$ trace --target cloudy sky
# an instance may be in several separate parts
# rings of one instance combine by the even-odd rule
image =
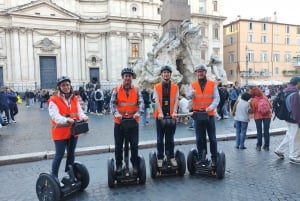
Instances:
[[[223,15],[227,17],[225,24],[229,23],[230,21],[234,21],[238,15],[245,19],[253,18],[255,20],[265,17],[273,17],[273,14],[276,10],[278,22],[293,24],[297,24],[300,25],[300,0],[283,0],[285,1],[279,0],[222,0],[223,6]]]

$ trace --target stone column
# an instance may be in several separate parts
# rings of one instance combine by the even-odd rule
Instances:
[[[83,81],[87,80],[87,75],[86,73],[87,69],[86,62],[85,45],[85,35],[86,34],[82,33],[80,35],[80,64],[81,80]]]
[[[12,82],[11,81],[13,80],[12,75],[12,61],[11,48],[12,50],[11,43],[11,38],[12,30],[10,28],[6,28],[8,29],[5,29],[5,36],[6,42],[5,40],[6,47],[6,51],[7,61],[6,68],[7,69],[3,70],[4,81]]]
[[[102,57],[101,68],[102,70],[100,76],[101,79],[106,81],[108,80],[107,73],[107,58],[106,39],[105,35],[103,35],[105,34],[101,35],[101,45]]]
[[[80,52],[80,49],[78,47],[78,38],[79,34],[77,32],[73,32],[72,39],[73,43],[72,52],[73,52],[72,59],[73,63],[71,67],[73,69],[72,76],[76,81],[78,81],[80,76],[79,73],[80,60],[79,57],[78,52]]]
[[[59,69],[58,76],[65,75],[67,74],[66,59],[66,33],[63,31],[61,31],[60,33],[60,37],[61,53],[61,65]]]
[[[27,32],[27,38],[28,44],[27,48],[28,54],[28,63],[29,79],[31,81],[36,81],[39,76],[35,75],[35,69],[36,69],[34,65],[34,58],[33,35],[33,31],[32,29],[28,29]]]
[[[73,33],[71,31],[67,31],[66,34],[66,75],[72,78],[73,77],[73,73],[71,72],[73,72],[72,67],[73,69],[73,47],[72,42],[73,42],[72,40],[73,36],[72,38]]]
[[[16,28],[14,28],[12,32],[13,33],[12,38],[13,49],[12,50],[12,67],[14,74],[13,78],[14,82],[21,82],[21,69],[20,56],[20,52],[19,35],[19,30]]]

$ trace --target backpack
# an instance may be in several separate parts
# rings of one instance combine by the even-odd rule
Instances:
[[[222,88],[220,88],[219,91],[220,99],[223,100],[227,100],[229,96],[229,94],[227,90]]]
[[[100,91],[96,91],[95,94],[95,100],[98,101],[101,99],[102,95]]]
[[[268,100],[266,98],[262,97],[263,98],[258,98],[258,106],[257,111],[263,116],[268,115],[269,111],[270,113],[271,108],[270,104]]]
[[[275,120],[276,117],[281,120],[291,120],[290,113],[291,115],[291,111],[288,110],[286,103],[286,98],[290,95],[296,92],[297,91],[291,91],[286,93],[282,91],[276,96],[276,97],[273,101],[273,111],[271,112],[275,113],[273,120]]]

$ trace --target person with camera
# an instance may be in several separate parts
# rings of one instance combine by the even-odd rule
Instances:
[[[217,85],[214,81],[207,79],[206,72],[207,74],[207,68],[205,64],[199,64],[195,66],[195,72],[198,79],[191,83],[188,89],[187,97],[192,99],[192,109],[195,115],[198,111],[199,118],[195,118],[195,126],[196,142],[199,160],[205,160],[206,158],[207,148],[206,131],[210,141],[211,165],[212,167],[216,166],[217,152],[216,128],[215,125],[215,110],[219,104],[220,98],[218,90]]]
[[[139,89],[132,84],[132,80],[135,78],[135,74],[132,68],[124,68],[121,72],[122,80],[122,84],[114,88],[112,92],[110,103],[111,112],[112,112],[114,120],[114,134],[115,148],[116,170],[117,174],[120,174],[122,170],[122,165],[123,157],[122,153],[123,149],[123,143],[126,136],[130,144],[131,155],[130,159],[133,167],[133,174],[137,174],[139,167],[138,149],[139,133],[139,129],[138,124],[140,119],[140,115],[142,115],[144,110],[144,104],[142,95]],[[122,125],[122,119],[126,118],[135,119],[136,126],[125,128]],[[126,135],[125,129],[131,135]]]
[[[154,116],[156,120],[157,138],[157,165],[160,169],[163,164],[164,154],[164,150],[169,163],[173,166],[177,167],[177,162],[174,157],[174,136],[176,128],[176,123],[178,106],[179,102],[179,89],[177,84],[171,82],[172,67],[168,65],[162,66],[160,71],[162,82],[157,84],[154,86],[153,97],[155,101],[155,107]],[[163,142],[165,137],[165,143]]]
[[[57,79],[57,90],[55,94],[50,98],[49,103],[49,116],[50,114],[52,129],[51,127],[52,137],[55,147],[55,154],[54,158],[52,162],[52,175],[58,177],[59,168],[66,149],[67,149],[67,155],[66,166],[65,171],[68,171],[68,166],[73,164],[75,159],[75,150],[77,142],[78,136],[76,135],[71,135],[71,127],[73,123],[77,120],[88,121],[88,117],[84,113],[80,106],[77,96],[74,96],[70,78],[66,76],[63,76]],[[73,146],[67,146],[71,144]]]

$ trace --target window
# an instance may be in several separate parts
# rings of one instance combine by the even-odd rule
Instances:
[[[297,45],[300,45],[300,37],[297,37]]]
[[[201,14],[205,14],[205,2],[201,2],[200,0],[199,5],[199,13]]]
[[[268,61],[267,56],[267,52],[262,52],[261,55],[261,62],[267,62]]]
[[[213,31],[213,39],[215,39],[219,40],[219,29],[218,28],[214,28]]]
[[[202,36],[206,36],[206,31],[205,27],[201,27],[200,30],[200,35]]]
[[[248,28],[249,30],[253,30],[253,23],[251,22],[248,23]]]
[[[262,26],[262,30],[265,31],[267,30],[267,23],[263,23]]]
[[[290,33],[290,27],[291,26],[287,25],[285,27],[285,33]]]
[[[262,43],[267,43],[267,36],[266,35],[262,35],[261,40]]]
[[[160,14],[160,8],[157,8],[157,14]]]
[[[288,63],[292,61],[292,58],[290,53],[286,53],[285,56],[285,62]]]
[[[233,30],[233,25],[230,25],[229,28],[229,32],[231,32],[232,34]]]
[[[228,39],[228,44],[231,45],[233,44],[234,40],[232,36],[231,35]]]
[[[300,34],[300,27],[297,27],[297,34]]]
[[[251,42],[252,44],[253,40],[253,34],[249,33],[247,39],[248,37],[248,42]]]
[[[275,67],[275,74],[279,75],[277,74],[279,74],[279,69],[280,71],[279,67]]]
[[[254,52],[250,51],[249,50],[246,56],[246,60],[248,60],[248,62],[254,62]]]
[[[213,1],[213,11],[216,12],[218,11],[218,2],[217,1]]]
[[[286,37],[285,39],[285,43],[286,45],[290,45],[290,37]]]
[[[132,55],[131,56],[135,58],[139,57],[139,44],[138,43],[134,43],[131,45],[131,49]]]
[[[234,63],[234,54],[233,53],[229,53],[229,63]]]
[[[231,69],[229,72],[229,76],[231,77],[234,76],[234,71]]]
[[[276,44],[280,44],[280,35],[279,37],[278,35],[274,37],[274,43]]]
[[[274,63],[275,62],[279,62],[280,60],[280,54],[278,53],[274,53],[273,58]]]
[[[137,10],[137,9],[134,5],[132,8],[133,13],[134,12],[138,11]]]
[[[206,51],[205,50],[201,50],[201,55],[200,55],[202,60],[205,61],[206,59]]]

